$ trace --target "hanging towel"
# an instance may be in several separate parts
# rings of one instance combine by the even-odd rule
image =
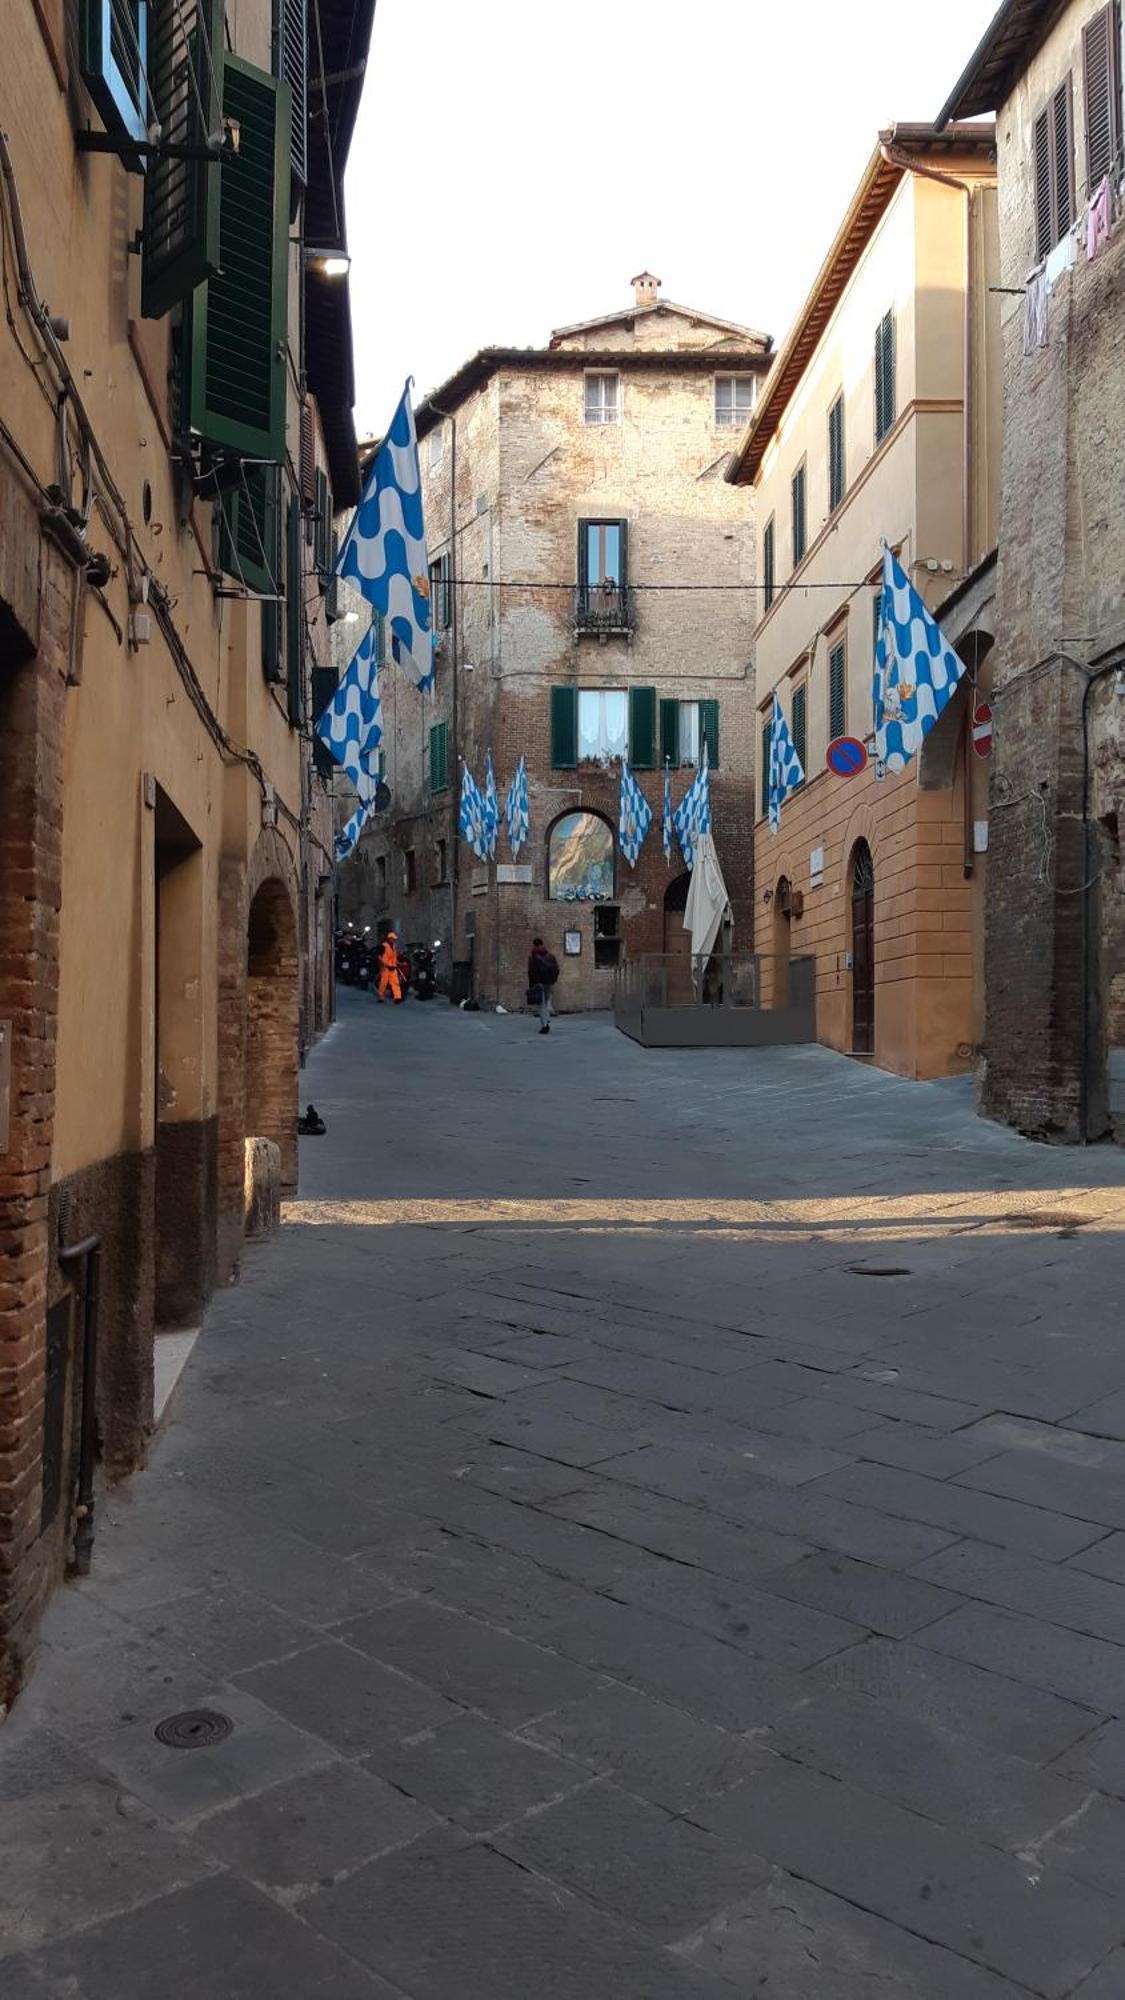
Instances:
[[[1046,346],[1048,326],[1048,289],[1045,270],[1042,266],[1032,273],[1027,282],[1025,301],[1024,353],[1028,357],[1038,348]]]
[[[1091,196],[1087,211],[1087,228],[1086,245],[1088,261],[1092,261],[1108,239],[1110,223],[1110,183],[1107,175]]]

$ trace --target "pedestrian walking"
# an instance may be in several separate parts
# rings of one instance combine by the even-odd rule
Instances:
[[[403,999],[396,934],[392,929],[384,938],[379,955],[379,974],[377,998],[381,1002],[390,994],[395,1004],[401,1004]]]
[[[541,937],[535,937],[528,961],[528,1004],[536,1008],[539,1014],[541,1035],[549,1033],[549,1017],[552,1010],[551,992],[559,976],[559,966],[554,954],[549,951]]]

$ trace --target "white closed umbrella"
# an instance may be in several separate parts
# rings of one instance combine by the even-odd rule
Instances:
[[[698,835],[695,845],[694,859],[684,917],[684,928],[690,932],[693,964],[697,968],[704,967],[713,949],[723,922],[731,917],[731,908],[712,833]]]

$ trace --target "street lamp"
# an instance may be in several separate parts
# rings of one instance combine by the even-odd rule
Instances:
[[[350,270],[351,260],[350,253],[344,250],[305,247],[303,254],[305,268],[317,270],[322,276],[331,279],[339,279],[347,276]]]

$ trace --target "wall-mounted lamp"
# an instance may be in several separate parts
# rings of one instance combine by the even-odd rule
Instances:
[[[763,903],[768,906],[772,902],[774,893],[773,888],[767,888],[763,893]]]
[[[303,261],[306,269],[313,269],[326,278],[337,279],[348,276],[352,259],[348,252],[336,249],[313,248],[306,246],[303,252]]]

